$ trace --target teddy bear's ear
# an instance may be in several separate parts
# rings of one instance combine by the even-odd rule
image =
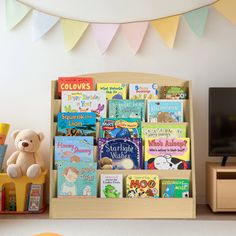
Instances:
[[[11,133],[11,138],[15,140],[16,137],[20,131],[18,130],[16,130]]]
[[[44,138],[44,134],[40,132],[36,135],[38,135],[40,141],[42,141]]]

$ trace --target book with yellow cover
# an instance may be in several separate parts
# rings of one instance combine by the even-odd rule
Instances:
[[[106,97],[108,100],[113,99],[126,99],[126,84],[120,83],[97,83],[97,90],[99,91],[101,90],[106,92]]]
[[[161,138],[159,139],[147,139],[145,142],[145,169],[149,169],[168,170],[190,169],[190,140],[189,138],[185,138],[165,139]]]

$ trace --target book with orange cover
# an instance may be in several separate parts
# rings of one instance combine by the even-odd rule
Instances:
[[[93,78],[89,77],[59,77],[58,80],[58,95],[59,99],[61,96],[61,92],[64,91],[87,91],[94,90],[94,85]]]

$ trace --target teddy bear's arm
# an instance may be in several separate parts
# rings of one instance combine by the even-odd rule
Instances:
[[[15,151],[9,158],[7,161],[7,166],[11,164],[15,164],[18,156],[20,152],[21,151]]]
[[[36,152],[34,155],[35,155],[35,160],[36,164],[39,164],[43,172],[45,170],[45,166],[43,158]]]

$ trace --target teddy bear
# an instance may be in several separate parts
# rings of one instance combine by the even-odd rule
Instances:
[[[17,150],[11,155],[7,161],[7,174],[12,178],[18,178],[25,175],[31,179],[38,178],[45,169],[44,159],[38,154],[38,150],[40,146],[40,144],[44,137],[43,133],[36,133],[34,130],[25,129],[20,131],[18,130],[14,131],[10,136],[14,139],[14,143]]]

